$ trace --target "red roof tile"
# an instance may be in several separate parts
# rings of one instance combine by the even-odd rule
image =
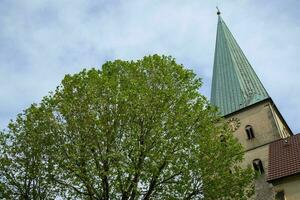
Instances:
[[[271,181],[288,176],[295,174],[300,173],[300,134],[298,134],[290,137],[286,139],[286,141],[282,139],[274,142],[270,144],[269,149],[269,157],[268,176],[267,181]]]

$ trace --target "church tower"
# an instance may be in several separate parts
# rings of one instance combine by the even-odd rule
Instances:
[[[219,108],[219,112],[228,122],[235,136],[243,146],[245,151],[245,159],[241,166],[245,167],[250,166],[259,174],[255,181],[256,189],[256,193],[253,199],[262,200],[270,200],[275,198],[272,190],[272,186],[267,181],[269,158],[269,145],[273,142],[293,135],[290,129],[280,113],[258,77],[244,54],[222,18],[218,10],[218,21],[214,60],[213,77],[211,95],[211,103]]]

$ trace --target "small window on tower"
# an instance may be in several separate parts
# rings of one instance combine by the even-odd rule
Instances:
[[[284,191],[278,191],[280,192],[276,192],[275,199],[276,200],[285,200],[285,195]]]
[[[264,173],[264,169],[262,163],[263,162],[259,159],[255,159],[254,161],[253,159],[253,166],[254,170],[260,174],[263,174]]]
[[[248,125],[245,127],[245,132],[246,130],[247,137],[249,140],[255,138],[252,126]]]

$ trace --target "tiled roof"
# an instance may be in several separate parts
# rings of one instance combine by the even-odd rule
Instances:
[[[271,181],[295,174],[296,174],[300,173],[300,134],[297,134],[286,139],[286,141],[282,139],[274,142],[270,144],[269,149],[269,159],[268,176],[267,181]]]
[[[211,97],[211,103],[220,109],[220,114],[224,116],[231,113],[268,98],[269,96],[249,62],[220,15],[219,15],[218,19],[216,43],[215,49],[214,64]]]

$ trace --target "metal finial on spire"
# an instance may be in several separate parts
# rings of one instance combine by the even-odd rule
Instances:
[[[217,15],[220,15],[221,13],[218,7],[216,6],[217,11]]]

